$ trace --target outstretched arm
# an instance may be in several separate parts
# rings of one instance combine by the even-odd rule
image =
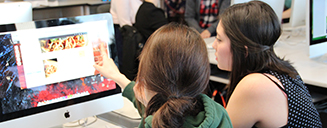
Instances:
[[[101,55],[103,58],[103,60],[96,64],[92,66],[98,71],[105,77],[114,80],[123,90],[131,81],[128,79],[121,73],[120,72],[118,68],[115,64],[113,60],[107,56],[106,52],[104,47],[105,43],[102,43],[100,46]]]

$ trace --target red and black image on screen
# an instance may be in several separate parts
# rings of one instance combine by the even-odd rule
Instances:
[[[116,89],[116,83],[99,75],[95,75],[62,82],[58,83],[40,86],[32,88],[22,88],[21,83],[25,83],[24,77],[22,77],[23,73],[18,71],[21,70],[17,64],[17,59],[15,56],[15,50],[13,42],[9,33],[5,35],[0,35],[0,115],[15,112],[37,107],[38,103],[51,100],[69,96],[72,95],[86,92],[92,95],[92,94],[106,91]],[[20,61],[21,66],[25,66]]]

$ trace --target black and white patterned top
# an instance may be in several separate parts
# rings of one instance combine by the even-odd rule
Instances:
[[[283,128],[289,127],[287,128],[320,128],[323,126],[322,125],[319,114],[312,101],[311,95],[310,94],[307,88],[302,80],[298,75],[296,79],[295,79],[287,75],[276,73],[278,72],[272,71],[266,71],[265,73],[271,74],[272,75],[276,77],[281,83],[284,87],[285,88],[279,87],[281,86],[271,79],[278,87],[286,93],[288,100],[288,121],[287,123]]]

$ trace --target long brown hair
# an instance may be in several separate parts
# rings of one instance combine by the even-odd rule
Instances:
[[[140,56],[139,72],[137,76],[137,81],[139,85],[143,85],[147,89],[157,93],[148,103],[145,112],[146,117],[153,114],[152,127],[183,127],[184,117],[188,115],[192,115],[199,112],[198,108],[196,107],[199,103],[198,97],[207,87],[209,81],[210,69],[206,46],[204,41],[196,30],[190,28],[184,25],[175,23],[171,23],[160,28],[150,36]]]
[[[286,61],[278,57],[275,53],[273,49],[274,45],[277,41],[281,34],[281,26],[277,16],[272,8],[267,4],[263,2],[259,1],[251,1],[251,2],[239,4],[234,5],[225,10],[225,11],[220,17],[222,26],[227,36],[230,40],[231,44],[232,60],[233,61],[231,74],[230,75],[230,83],[227,87],[227,101],[234,90],[236,86],[242,78],[251,73],[256,73],[261,72],[265,70],[271,70],[294,77],[298,74],[293,67]]]

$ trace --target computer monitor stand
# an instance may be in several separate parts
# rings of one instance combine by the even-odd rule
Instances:
[[[317,57],[311,58],[312,60],[322,63],[327,64],[327,53],[326,53],[322,55]]]
[[[93,116],[91,117],[90,117],[82,119],[67,123],[64,124],[59,126],[51,127],[52,128],[121,128],[123,127],[106,121],[102,119],[97,117],[98,116]]]
[[[85,118],[70,122],[66,123],[61,126],[66,127],[83,127],[87,128],[86,127],[95,123],[97,123],[98,118],[96,117],[98,116],[93,116]]]

